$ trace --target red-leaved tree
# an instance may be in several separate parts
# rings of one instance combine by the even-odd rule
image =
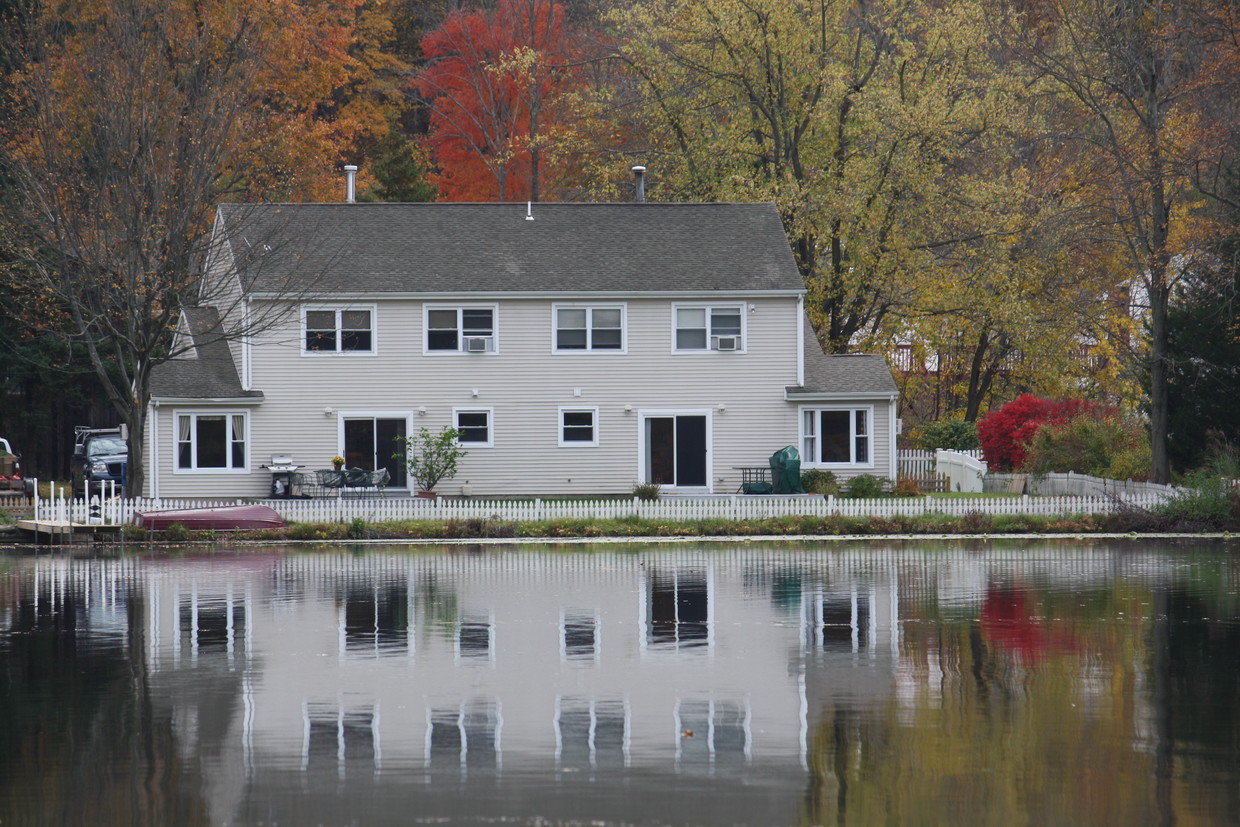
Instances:
[[[1014,470],[1022,467],[1026,459],[1026,448],[1041,426],[1048,424],[1056,425],[1064,423],[1081,414],[1095,413],[1102,415],[1105,407],[1091,401],[1073,398],[1056,400],[1024,394],[978,421],[977,429],[985,460],[992,470]]]
[[[551,0],[502,0],[494,11],[456,11],[422,40],[422,51],[428,63],[415,80],[416,89],[431,101],[429,143],[438,171],[432,178],[446,201],[540,200],[551,148],[569,129],[563,123],[567,113],[566,96],[575,82],[576,47],[564,20],[564,8]]]

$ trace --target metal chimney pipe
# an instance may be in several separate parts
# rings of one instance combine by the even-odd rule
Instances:
[[[346,177],[346,203],[355,203],[356,199],[356,174],[359,168],[355,165],[350,164],[343,167]]]
[[[646,201],[644,176],[646,171],[646,167],[641,165],[634,165],[631,169],[635,177],[635,202],[642,203]]]

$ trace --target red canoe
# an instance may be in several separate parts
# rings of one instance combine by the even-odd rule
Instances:
[[[221,530],[279,528],[287,525],[279,513],[266,505],[242,505],[175,510],[135,512],[134,525],[152,530],[167,530],[173,523],[178,523],[188,530]]]

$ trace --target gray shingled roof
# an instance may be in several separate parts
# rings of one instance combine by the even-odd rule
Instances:
[[[213,308],[187,308],[185,313],[191,332],[195,339],[197,358],[172,359],[153,368],[151,378],[151,395],[156,398],[196,399],[256,397],[261,399],[263,395],[260,391],[244,391],[242,386],[227,342],[215,335],[220,323],[218,312]]]
[[[853,395],[870,394],[885,396],[898,393],[890,368],[882,355],[862,354],[829,355],[824,352],[807,317],[804,324],[805,378],[805,387],[787,387],[788,397],[837,393]]]
[[[535,203],[532,207],[533,220],[527,220],[525,203],[320,204],[221,205],[234,257],[243,264],[244,282],[257,292],[279,292],[284,278],[291,273],[304,289],[361,293],[568,291],[801,291],[804,287],[774,204],[675,203]]]

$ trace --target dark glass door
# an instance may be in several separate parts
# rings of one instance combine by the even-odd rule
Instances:
[[[707,486],[706,439],[706,417],[702,415],[680,415],[663,417],[649,417],[645,420],[647,452],[647,480],[658,484],[682,487],[703,487]]]
[[[405,464],[392,456],[403,449],[397,438],[406,436],[407,424],[404,418],[346,418],[344,424],[344,457],[347,467],[356,467],[371,470],[386,468],[390,475],[390,485],[394,487],[405,487],[407,483]]]

